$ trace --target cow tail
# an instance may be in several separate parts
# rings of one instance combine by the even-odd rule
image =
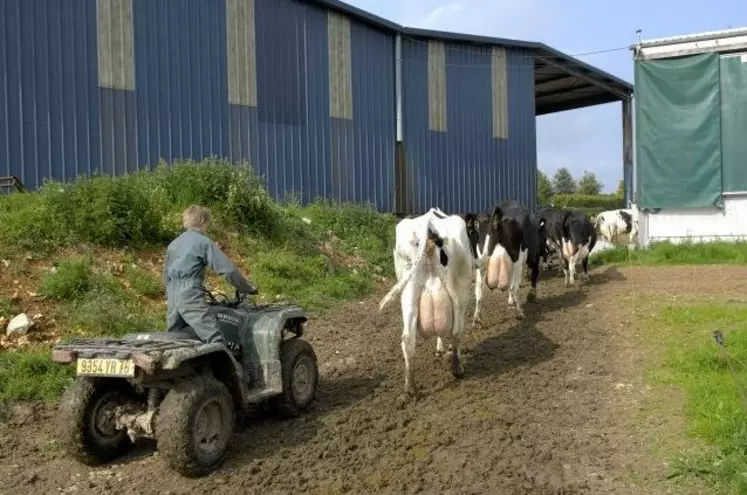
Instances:
[[[398,281],[382,299],[379,305],[379,309],[380,311],[400,292],[410,280],[413,274],[414,274],[419,270],[423,260],[428,236],[428,232],[431,228],[431,218],[428,217],[422,230],[416,234],[418,241],[418,251],[415,259],[411,267],[400,281]]]

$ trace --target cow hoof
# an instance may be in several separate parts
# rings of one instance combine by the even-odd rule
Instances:
[[[527,302],[535,302],[536,300],[536,293],[534,292],[529,292],[527,296]]]
[[[515,316],[517,320],[523,320],[524,318],[524,313],[522,312],[517,312]]]

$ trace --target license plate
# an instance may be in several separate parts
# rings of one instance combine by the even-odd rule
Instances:
[[[77,361],[77,375],[99,376],[122,377],[134,377],[135,373],[134,362],[130,359],[112,359],[96,358],[92,359],[86,358],[79,358]]]

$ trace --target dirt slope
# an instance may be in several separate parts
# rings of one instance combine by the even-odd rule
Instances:
[[[627,270],[604,268],[593,271],[591,281],[581,288],[565,289],[560,279],[543,272],[536,303],[526,305],[527,318],[519,323],[506,305],[506,295],[487,293],[482,329],[468,329],[465,353],[466,377],[457,383],[451,376],[448,360],[434,357],[435,341],[418,343],[414,378],[423,396],[416,402],[403,402],[403,360],[400,348],[399,304],[377,313],[378,297],[349,304],[310,322],[307,335],[319,355],[322,377],[313,411],[300,420],[282,422],[260,415],[241,430],[222,470],[201,480],[182,479],[166,469],[148,445],[117,465],[93,470],[66,459],[53,440],[49,412],[28,410],[16,414],[0,431],[0,494],[59,493],[215,493],[504,493],[508,494],[649,493],[631,485],[629,474],[648,462],[633,454],[642,450],[638,439],[628,431],[636,404],[637,371],[629,336],[630,310],[616,306],[631,290]]]

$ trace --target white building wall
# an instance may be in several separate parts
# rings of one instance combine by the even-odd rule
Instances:
[[[639,245],[646,246],[652,242],[668,241],[674,243],[680,243],[684,241],[697,242],[747,240],[747,193],[742,194],[724,195],[724,209],[713,208],[663,209],[656,213],[648,212],[639,212]]]

